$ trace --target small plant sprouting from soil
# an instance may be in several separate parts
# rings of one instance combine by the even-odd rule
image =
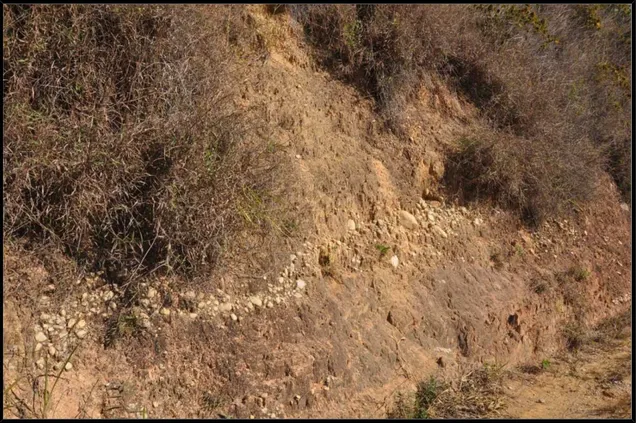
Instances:
[[[515,255],[521,257],[525,256],[525,249],[519,245],[515,245]]]
[[[588,279],[591,274],[591,272],[585,268],[580,266],[573,266],[568,270],[567,274],[572,277],[575,281],[580,282]]]
[[[549,288],[549,283],[541,279],[537,278],[538,279],[533,279],[530,283],[530,288],[534,293],[538,294],[542,294],[546,292]]]
[[[502,256],[501,252],[497,251],[496,251],[491,254],[490,259],[493,263],[495,269],[497,270],[501,270],[504,266],[503,256]]]
[[[379,252],[380,254],[380,258],[384,257],[390,250],[390,247],[382,244],[376,244],[375,247]]]
[[[318,262],[321,268],[321,271],[324,276],[333,277],[335,273],[334,272],[334,265],[335,265],[330,248],[320,248]]]
[[[223,401],[220,396],[216,395],[209,391],[207,391],[202,395],[201,402],[201,406],[203,411],[207,413],[211,413],[223,405]]]
[[[33,375],[30,371],[13,382],[4,387],[3,392],[3,409],[10,412],[19,418],[28,418],[45,419],[50,418],[53,404],[53,395],[60,379],[63,379],[62,374],[71,360],[75,355],[81,343],[77,343],[66,357],[66,359],[58,364],[59,368],[51,365],[48,357],[45,357],[45,362],[43,372],[37,375]],[[24,379],[28,380],[31,394],[23,395],[15,391],[22,390],[19,383]],[[41,380],[43,380],[44,387],[41,386]],[[58,369],[56,374],[52,371]]]

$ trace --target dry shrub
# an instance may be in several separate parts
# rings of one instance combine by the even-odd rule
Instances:
[[[385,5],[297,5],[290,9],[291,15],[304,26],[307,39],[313,47],[316,58],[323,66],[332,71],[340,78],[353,84],[376,100],[380,112],[393,130],[401,131],[401,109],[416,91],[425,71],[434,69],[442,64],[444,43],[437,35],[442,30],[441,26],[450,24],[457,30],[461,24],[443,18],[451,15],[456,7],[446,5],[426,6]]]
[[[565,336],[566,347],[569,351],[576,352],[588,341],[588,332],[584,325],[578,321],[572,321],[574,322],[569,322],[564,326],[563,330],[564,338]]]
[[[502,383],[505,373],[501,367],[487,365],[482,368],[478,368],[466,374],[458,381],[452,384],[438,381],[434,378],[419,383],[416,392],[412,395],[399,393],[391,409],[388,414],[388,418],[397,419],[448,419],[484,418],[496,416],[502,405],[503,390]]]
[[[573,317],[576,322],[584,322],[586,318],[587,314],[590,310],[585,281],[589,278],[590,272],[582,266],[572,266],[566,271],[557,273],[555,276],[557,283],[558,292],[562,295],[564,304],[570,307]]]
[[[248,147],[246,120],[231,106],[233,82],[238,71],[234,59],[251,41],[249,23],[241,6],[229,6],[15,5],[4,7],[3,35],[4,85],[3,188],[4,236],[25,240],[33,247],[53,244],[80,263],[105,271],[108,281],[120,283],[132,277],[160,270],[192,275],[215,263],[226,239],[239,224],[235,205],[243,189],[264,190],[254,168],[260,150]]]
[[[632,318],[631,305],[630,308],[623,312],[605,319],[596,326],[590,335],[590,337],[594,342],[606,344],[613,340],[619,340],[629,338],[631,334],[632,322]]]
[[[388,413],[388,418],[393,419],[425,419],[429,418],[429,410],[438,397],[447,387],[445,383],[439,381],[432,376],[429,380],[419,382],[416,391],[413,396],[399,392],[391,409]]]
[[[474,104],[480,110],[484,126],[490,130],[485,139],[473,136],[481,144],[450,158],[463,164],[476,160],[461,179],[473,182],[454,186],[472,191],[480,184],[478,199],[493,195],[497,202],[515,207],[530,223],[539,223],[544,217],[568,208],[569,203],[589,200],[599,171],[603,169],[611,174],[625,197],[630,199],[631,139],[631,8],[614,5],[305,5],[289,7],[291,15],[302,24],[319,63],[372,97],[392,129],[401,129],[400,116],[404,105],[431,74],[438,74],[459,94]]]
[[[456,387],[441,393],[429,411],[432,418],[484,418],[497,416],[503,405],[501,399],[503,395],[502,382],[506,373],[500,366],[487,365],[470,372],[461,378]]]
[[[536,139],[532,140],[524,139],[509,133],[476,127],[468,137],[462,138],[456,147],[448,152],[444,182],[448,190],[457,194],[461,201],[491,201],[497,205],[516,210],[527,224],[536,226],[549,216],[560,213],[572,206],[588,200],[592,197],[598,178],[598,155],[595,149],[582,142],[578,150],[560,140]]]
[[[594,327],[590,328],[584,325],[579,318],[567,323],[563,329],[563,333],[568,350],[576,352],[584,347],[589,348],[591,347],[603,350],[615,350],[617,344],[631,336],[632,323],[631,319],[632,315],[631,307],[622,312],[604,319]]]

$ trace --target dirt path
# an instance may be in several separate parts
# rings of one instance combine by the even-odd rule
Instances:
[[[535,375],[525,374],[507,382],[507,405],[505,414],[510,418],[631,418],[631,338],[620,340],[614,340],[601,348],[597,346],[588,346],[577,355],[551,361],[547,369]]]

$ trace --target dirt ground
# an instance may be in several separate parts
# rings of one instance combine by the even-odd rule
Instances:
[[[3,330],[5,417],[26,416],[42,408],[36,399],[30,403],[34,385],[45,391],[37,361],[53,345],[56,363],[73,363],[55,389],[47,415],[59,418],[88,417],[384,417],[396,391],[409,390],[429,375],[452,379],[471,367],[489,362],[519,364],[557,357],[565,344],[563,328],[576,314],[555,277],[575,265],[590,269],[590,275],[575,288],[580,303],[592,304],[582,320],[589,327],[631,303],[631,216],[620,208],[617,191],[609,179],[601,182],[598,199],[570,221],[553,221],[531,234],[506,212],[478,206],[463,207],[433,195],[443,192],[438,182],[443,171],[442,148],[468,126],[472,108],[440,87],[436,92],[422,91],[419,103],[413,106],[410,143],[404,144],[378,127],[370,100],[316,68],[284,15],[267,16],[255,7],[251,18],[268,44],[269,54],[244,83],[238,105],[268,123],[267,139],[289,169],[289,182],[282,201],[298,210],[294,236],[283,239],[273,233],[259,238],[247,234],[228,251],[217,274],[189,286],[165,277],[149,281],[130,318],[137,323],[129,327],[119,319],[113,327],[120,291],[89,275],[69,283],[54,280],[46,265],[16,245],[4,245]],[[625,340],[611,346],[610,352],[584,351],[573,362],[554,358],[546,372],[509,381],[508,414],[513,417],[590,417],[620,399],[629,388],[627,379],[607,387],[594,376],[627,364],[632,344]],[[68,342],[56,340],[71,319],[85,321],[86,335],[69,326]],[[72,264],[59,257],[59,274],[75,275]],[[109,327],[125,334],[110,343]],[[45,342],[33,341],[40,331],[49,333]],[[41,298],[51,283],[56,288]],[[535,289],[538,280],[545,289]]]
[[[566,356],[550,361],[548,369],[537,374],[522,374],[507,383],[505,416],[512,418],[631,418],[631,388],[632,372],[631,351],[631,333],[623,339],[614,339],[601,348],[589,346],[575,356]]]

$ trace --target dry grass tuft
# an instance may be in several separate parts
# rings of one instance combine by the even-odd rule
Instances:
[[[439,381],[432,377],[427,381],[420,382],[414,395],[399,393],[391,410],[388,414],[389,418],[407,419],[450,418],[483,418],[496,416],[502,405],[503,390],[501,385],[504,375],[502,368],[495,366],[485,366],[465,374],[457,383],[451,384]]]

